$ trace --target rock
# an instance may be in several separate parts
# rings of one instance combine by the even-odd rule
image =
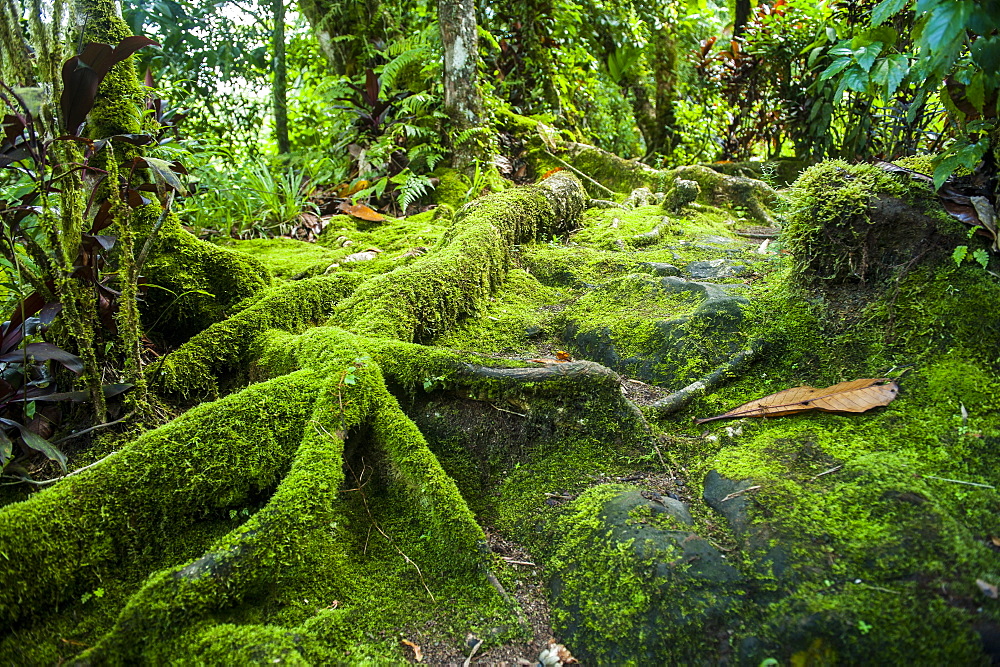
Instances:
[[[381,252],[383,251],[377,248],[369,248],[364,251],[348,255],[341,260],[341,263],[348,263],[364,261],[369,261],[377,257]]]
[[[632,192],[625,200],[622,205],[625,208],[629,208],[630,209],[651,204],[655,202],[654,196],[649,188],[642,187],[634,190]]]
[[[746,267],[741,265],[732,264],[729,260],[723,259],[715,259],[691,262],[685,267],[685,271],[694,278],[699,279],[715,279],[733,277],[741,274],[746,271]]]
[[[655,262],[642,262],[639,267],[649,269],[654,275],[661,276],[681,276],[681,270],[677,267],[671,264]]]
[[[725,517],[731,529],[737,536],[745,534],[750,524],[748,513],[749,500],[743,492],[748,488],[753,485],[751,480],[745,480],[737,481],[728,479],[720,475],[716,470],[712,470],[707,475],[704,482],[703,498],[708,505]]]
[[[663,206],[667,211],[676,212],[680,210],[685,206],[695,201],[701,192],[701,188],[696,181],[677,178],[674,180],[673,187],[667,192],[663,202]]]
[[[644,498],[639,489],[608,485],[591,488],[567,506],[568,511],[555,522],[554,530],[558,553],[550,562],[552,605],[557,624],[556,631],[584,664],[663,664],[694,660],[711,640],[708,630],[727,623],[739,604],[742,576],[708,541],[686,528],[687,524],[672,513],[681,509]]]

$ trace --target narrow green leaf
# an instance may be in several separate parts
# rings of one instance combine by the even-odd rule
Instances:
[[[840,58],[829,65],[820,76],[820,81],[826,80],[836,75],[852,64],[852,60],[849,58]]]
[[[871,21],[872,26],[878,26],[886,21],[890,17],[900,11],[909,4],[910,0],[884,0],[872,10]]]
[[[66,472],[66,456],[57,447],[47,440],[29,430],[25,427],[19,425],[21,436],[26,446],[45,455],[49,459],[58,463],[63,472]]]
[[[13,447],[13,443],[3,430],[0,428],[0,471],[12,457]]]

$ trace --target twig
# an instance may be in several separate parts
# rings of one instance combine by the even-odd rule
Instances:
[[[472,659],[484,641],[481,638],[473,647],[470,654],[463,663],[463,667],[469,667]]]
[[[716,389],[726,381],[737,376],[759,357],[765,348],[763,340],[758,339],[751,342],[748,348],[738,353],[727,362],[721,365],[711,373],[703,378],[655,402],[649,406],[663,414],[671,414],[679,411],[684,408],[696,398]]]
[[[714,542],[709,541],[710,544],[721,551],[730,552],[735,551],[737,547],[727,548],[723,547],[719,545]]]
[[[618,195],[614,191],[601,184],[589,176],[570,164],[562,160],[546,149],[543,152],[548,156],[557,161],[562,166],[572,171],[579,176],[585,179],[599,188],[613,196]]]
[[[648,384],[635,379],[630,378],[626,378],[625,381],[628,382],[641,385],[644,386],[652,386]]]
[[[547,498],[550,498],[568,500],[573,500],[575,496],[560,494],[546,493],[543,495]]]
[[[492,403],[490,405],[499,411],[508,413],[525,418],[529,416],[528,415],[501,408],[496,405]]]
[[[824,471],[812,477],[809,481],[813,481],[824,475],[830,474],[839,470],[843,467],[843,464],[839,465]]]
[[[966,481],[947,478],[939,477],[931,475],[918,475],[921,477],[927,479],[931,479],[966,485],[983,488],[995,489],[996,487],[992,485],[985,484]]]
[[[718,502],[722,503],[735,498],[747,492],[759,489],[761,488],[761,485],[754,485],[738,491],[731,493],[723,498]]]
[[[503,560],[509,564],[515,565],[532,566],[537,566],[537,564],[532,562],[515,560],[515,559],[507,557],[502,557]]]
[[[75,438],[98,429],[117,424],[127,419],[133,415],[135,411],[133,411],[116,420],[100,424],[72,433],[52,442],[53,446]]]
[[[862,583],[857,584],[862,587],[877,591],[895,594],[899,595],[902,592],[875,586]]]

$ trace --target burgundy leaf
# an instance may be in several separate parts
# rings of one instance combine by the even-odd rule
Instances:
[[[66,61],[62,69],[63,90],[60,103],[65,128],[72,134],[77,134],[87,115],[93,107],[101,77],[97,72],[88,65],[81,61],[80,57],[73,57]]]
[[[17,362],[23,360],[26,356],[39,361],[54,360],[76,374],[83,372],[83,364],[82,359],[54,345],[42,342],[43,343],[29,343],[25,348],[12,351],[0,356],[0,362]]]

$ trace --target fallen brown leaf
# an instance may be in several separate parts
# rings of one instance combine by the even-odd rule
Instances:
[[[376,222],[385,220],[386,218],[369,207],[362,204],[354,204],[344,201],[338,207],[341,212],[363,220]]]
[[[416,662],[422,662],[422,652],[420,646],[415,643],[405,639],[402,639],[401,643],[413,649],[414,653],[414,658]]]
[[[561,350],[557,350],[555,354],[556,354],[556,359],[561,362],[567,362],[572,361],[572,356],[568,352]]]
[[[995,536],[991,536],[991,542],[992,542],[994,546],[1000,547],[1000,538],[999,538]]]
[[[790,415],[813,410],[829,412],[858,413],[864,412],[872,408],[887,405],[895,399],[898,393],[898,385],[892,380],[885,378],[869,378],[839,383],[830,387],[819,389],[807,386],[802,386],[786,390],[746,403],[723,414],[703,419],[696,419],[695,423],[700,424],[716,420],[749,417],[773,417]]]

